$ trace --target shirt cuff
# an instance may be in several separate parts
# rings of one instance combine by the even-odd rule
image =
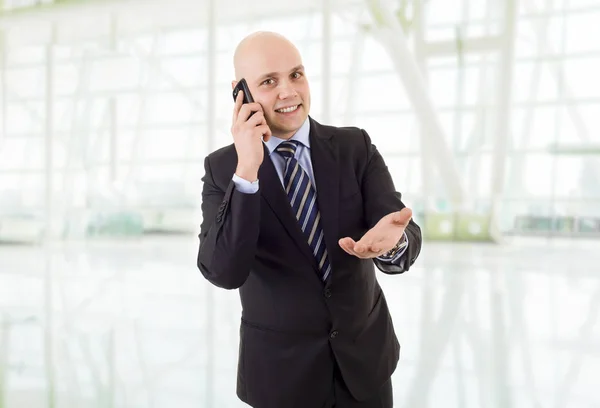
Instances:
[[[242,193],[248,194],[252,194],[256,193],[259,189],[259,180],[251,182],[240,177],[235,174],[233,176],[233,181],[235,185],[236,190]]]
[[[395,254],[393,256],[389,257],[379,256],[377,259],[387,263],[393,264],[397,264],[400,258],[403,256],[407,249],[409,244],[408,237],[404,231],[403,236],[404,240],[406,241],[406,245]]]

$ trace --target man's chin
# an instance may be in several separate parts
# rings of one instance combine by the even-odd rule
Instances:
[[[304,123],[306,119],[306,115],[301,118],[298,118],[293,121],[278,121],[269,126],[273,132],[277,131],[277,133],[282,134],[287,134],[291,132],[295,133]]]
[[[301,126],[301,125],[297,126],[270,126],[273,135],[279,138],[287,139],[295,134]]]

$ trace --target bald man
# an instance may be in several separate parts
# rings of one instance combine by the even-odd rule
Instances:
[[[244,104],[242,92],[238,94],[233,110],[231,131],[234,143],[210,154],[205,160],[202,197],[203,222],[200,228],[197,265],[206,279],[218,287],[239,290],[242,306],[237,391],[239,399],[256,408],[388,408],[393,406],[391,376],[397,366],[400,348],[382,289],[378,283],[374,267],[386,274],[400,274],[409,270],[420,252],[422,236],[410,210],[402,202],[382,157],[365,130],[352,127],[339,128],[320,124],[309,115],[311,100],[308,80],[300,53],[290,41],[275,33],[257,32],[242,40],[234,54],[235,79],[232,88],[244,77],[255,102]]]

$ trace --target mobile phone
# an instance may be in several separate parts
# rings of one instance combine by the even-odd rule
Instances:
[[[250,103],[254,102],[254,100],[251,94],[246,81],[243,77],[236,85],[233,90],[233,97],[234,101],[235,101],[240,90],[244,91],[243,92],[243,102],[241,103]]]
[[[236,85],[233,90],[233,97],[234,101],[235,101],[240,90],[243,91],[243,99],[242,104],[255,102],[252,96],[247,83],[245,79],[243,77]],[[249,118],[256,112],[254,111],[253,110],[249,116]]]

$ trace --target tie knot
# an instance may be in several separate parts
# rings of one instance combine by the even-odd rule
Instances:
[[[299,141],[292,140],[290,141],[285,141],[281,143],[277,146],[276,151],[286,159],[289,159],[295,156]]]

